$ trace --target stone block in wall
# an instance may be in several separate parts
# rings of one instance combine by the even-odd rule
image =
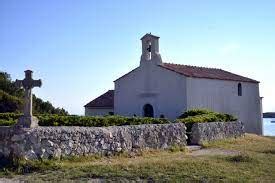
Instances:
[[[238,137],[243,136],[245,132],[244,130],[244,126],[242,122],[211,122],[207,123],[194,123],[192,127],[191,132],[190,140],[191,144],[196,144],[200,145],[204,142],[223,139],[228,138],[234,138]]]
[[[0,130],[0,137],[2,134],[3,139],[0,139],[0,154],[6,157],[15,157],[27,159],[52,158],[52,157],[57,158],[69,156],[76,156],[100,154],[107,154],[109,155],[124,151],[127,152],[134,151],[137,149],[165,149],[175,145],[183,146],[186,145],[186,126],[182,123],[171,123],[169,124],[160,124],[138,125],[121,126],[101,127],[48,127],[26,128],[17,129],[9,127],[4,130]]]

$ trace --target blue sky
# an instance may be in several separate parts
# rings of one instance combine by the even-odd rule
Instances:
[[[183,64],[220,68],[261,81],[260,92],[264,98],[263,105],[263,111],[275,111],[275,0],[232,0],[228,1],[212,0],[196,0],[192,1],[182,0],[168,1],[154,0],[150,1],[106,0],[99,1],[87,0],[49,0],[45,1],[31,0],[0,0],[0,70],[10,73],[13,79],[23,79],[25,69],[33,69],[35,78],[40,78],[44,81],[42,88],[34,89],[34,93],[43,99],[48,100],[58,107],[63,107],[73,114],[84,114],[83,105],[109,89],[113,89],[113,81],[120,76],[138,66],[141,52],[141,44],[139,39],[147,32],[160,36],[160,52],[164,61]]]

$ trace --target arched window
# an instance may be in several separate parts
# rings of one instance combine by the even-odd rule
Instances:
[[[242,96],[242,84],[240,83],[238,83],[238,96]]]
[[[143,116],[146,117],[154,117],[154,113],[153,106],[150,104],[146,104],[145,106],[144,104],[143,111]]]

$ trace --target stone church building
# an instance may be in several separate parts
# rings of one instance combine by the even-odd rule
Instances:
[[[139,67],[122,76],[114,81],[115,85],[114,90],[110,90],[85,105],[85,115],[105,115],[112,114],[128,116],[164,117],[173,120],[175,119],[186,110],[197,108],[207,108],[219,112],[232,114],[238,117],[238,119],[244,123],[246,132],[262,134],[262,118],[261,99],[259,95],[259,82],[255,80],[232,73],[221,69],[201,67],[168,63],[164,63],[159,52],[159,37],[150,34],[146,34],[141,38],[142,44],[142,53]]]

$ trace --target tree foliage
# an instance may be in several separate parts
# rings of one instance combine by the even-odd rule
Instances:
[[[16,88],[15,85],[10,76],[7,72],[4,72],[0,71],[0,113],[10,112],[14,112],[19,113],[23,111],[24,98],[24,90],[19,88]],[[68,113],[65,109],[61,108],[56,108],[48,101],[46,101],[46,102],[39,98],[34,95],[33,96],[33,112],[36,114],[57,114],[68,115]]]
[[[10,95],[2,90],[0,88],[0,112],[4,113],[7,112],[18,112],[22,111],[23,101],[22,99],[15,96]]]

